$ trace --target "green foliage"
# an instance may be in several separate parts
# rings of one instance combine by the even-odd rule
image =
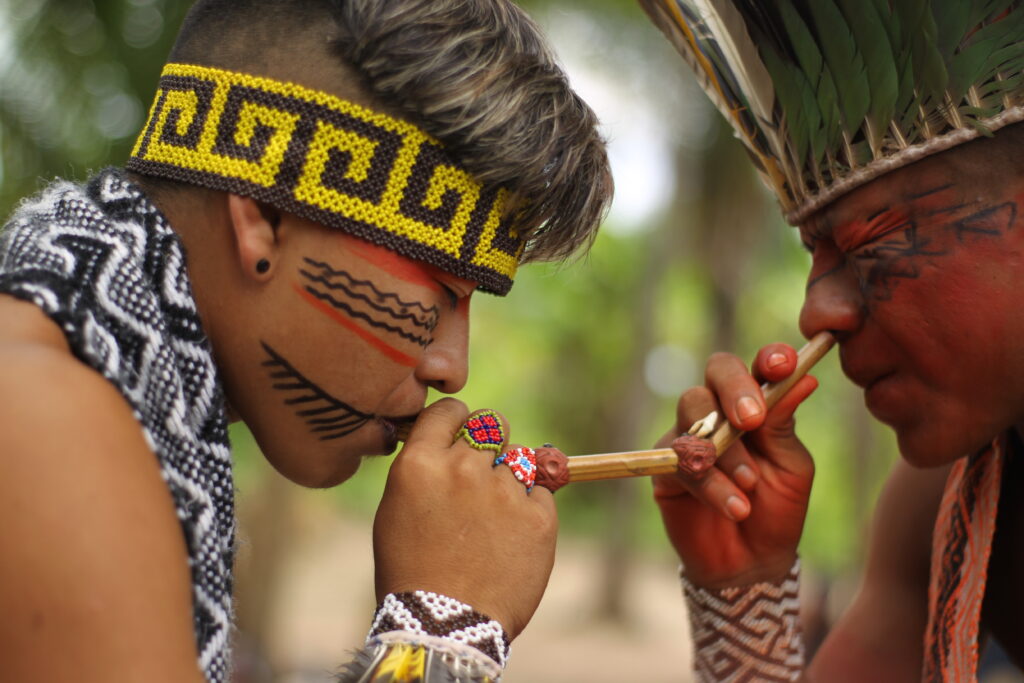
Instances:
[[[57,176],[81,179],[104,165],[123,163],[135,139],[155,89],[156,80],[188,4],[175,0],[41,0],[33,2],[0,2],[0,98],[0,219],[5,218],[19,199],[37,190],[42,182]]]

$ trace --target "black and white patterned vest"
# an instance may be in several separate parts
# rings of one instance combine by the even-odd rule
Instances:
[[[234,527],[232,468],[228,442],[225,403],[210,350],[191,293],[182,244],[157,208],[117,169],[107,169],[83,186],[60,180],[20,205],[0,236],[0,291],[36,304],[63,329],[74,355],[112,382],[133,409],[171,491],[188,547],[192,579],[194,625],[201,668],[211,683],[228,681]]]

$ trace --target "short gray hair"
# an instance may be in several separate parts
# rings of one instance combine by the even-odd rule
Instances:
[[[593,111],[575,94],[536,24],[510,0],[197,0],[186,17],[171,55],[171,60],[272,75],[291,61],[307,75],[319,70],[335,91],[358,90],[386,110],[408,119],[445,144],[447,152],[488,188],[505,187],[511,194],[511,227],[528,240],[522,261],[562,260],[591,242],[611,200],[612,182],[605,148]]]
[[[404,113],[445,144],[453,156],[486,185],[508,187],[521,210],[515,227],[531,237],[523,260],[560,260],[591,241],[613,195],[612,182],[603,139],[598,132],[596,115],[572,89],[536,24],[519,8],[507,0],[335,0],[336,14],[340,34],[334,43],[339,55],[365,77],[365,86],[375,98]]]

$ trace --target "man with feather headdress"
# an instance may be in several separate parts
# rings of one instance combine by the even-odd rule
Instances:
[[[793,432],[792,411],[815,387],[806,377],[771,411],[766,410],[757,382],[734,355],[717,354],[708,362],[707,386],[684,393],[669,441],[695,420],[720,407],[734,425],[751,432],[700,479],[661,478],[655,491],[671,540],[682,558],[700,681],[975,681],[979,652],[990,637],[998,640],[1018,665],[1024,664],[1024,638],[1013,622],[1024,601],[1024,549],[1013,541],[1024,526],[1024,507],[1012,493],[1024,476],[1021,411],[1024,404],[1024,323],[1015,299],[1024,284],[1022,207],[1024,183],[1024,118],[1024,9],[1017,0],[942,2],[938,0],[639,0],[697,73],[702,86],[733,126],[813,258],[800,325],[806,337],[828,329],[838,338],[843,370],[864,392],[868,410],[895,430],[902,456],[880,498],[861,589],[811,662],[804,663],[797,616],[798,547],[813,475],[813,461]],[[781,345],[764,348],[753,363],[756,378],[778,379],[792,370],[794,351]]]

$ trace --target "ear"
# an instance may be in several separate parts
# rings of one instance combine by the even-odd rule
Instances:
[[[276,232],[280,219],[280,213],[273,207],[250,198],[228,193],[227,197],[229,217],[235,239],[235,244],[239,267],[244,275],[259,281],[269,280],[274,271],[278,246]],[[260,270],[257,265],[262,262],[270,264],[269,268],[265,267]]]

